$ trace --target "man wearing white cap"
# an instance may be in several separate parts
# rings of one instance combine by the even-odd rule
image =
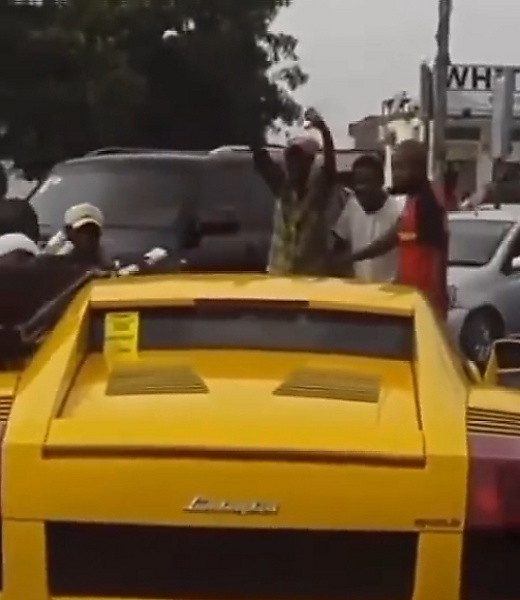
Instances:
[[[24,264],[29,260],[35,257],[38,253],[38,248],[35,242],[25,235],[21,233],[11,233],[0,236],[0,266],[16,266]]]
[[[101,266],[104,262],[101,246],[101,238],[104,222],[104,218],[103,214],[99,208],[89,203],[74,205],[68,209],[65,214],[65,230],[68,240],[72,243],[73,248],[70,254],[71,258],[74,262],[88,266]]]
[[[271,158],[267,150],[252,147],[256,168],[276,197],[273,232],[268,264],[268,272],[275,275],[301,275],[322,276],[330,274],[330,263],[329,259],[331,239],[330,234],[331,223],[339,216],[341,209],[334,211],[333,203],[337,197],[334,193],[337,183],[335,151],[331,132],[321,117],[314,111],[308,111],[306,117],[309,125],[321,134],[323,145],[324,165],[320,166],[316,165],[316,157],[320,149],[320,143],[309,133],[291,139],[284,153],[284,166],[280,165]]]

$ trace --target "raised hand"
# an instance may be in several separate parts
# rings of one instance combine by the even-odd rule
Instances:
[[[314,128],[320,130],[325,126],[325,122],[322,116],[317,110],[313,108],[309,108],[309,109],[305,111],[304,118],[307,128]]]

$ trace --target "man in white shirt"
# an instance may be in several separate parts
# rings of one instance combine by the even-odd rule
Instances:
[[[382,162],[376,157],[372,155],[364,155],[357,159],[353,166],[353,190],[350,194],[346,206],[333,229],[336,251],[341,252],[355,252],[368,246],[374,241],[380,238],[395,225],[401,214],[403,207],[402,203],[396,198],[388,194],[384,189],[384,167]],[[359,262],[354,265],[354,276],[364,282],[371,283],[393,282],[396,276],[398,260],[397,249],[384,255],[371,260]]]

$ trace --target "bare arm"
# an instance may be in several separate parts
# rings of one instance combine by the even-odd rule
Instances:
[[[330,181],[336,181],[337,173],[337,165],[335,148],[332,134],[328,126],[324,121],[321,121],[316,124],[316,128],[320,131],[322,138],[324,161],[324,170],[327,176]]]
[[[365,248],[352,254],[352,262],[361,262],[367,260],[373,259],[386,254],[392,250],[397,246],[399,240],[398,235],[398,230],[399,226],[397,222],[385,235],[374,241]]]

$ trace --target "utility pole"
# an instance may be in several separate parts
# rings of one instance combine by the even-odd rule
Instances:
[[[433,153],[434,175],[435,182],[443,186],[446,167],[446,133],[448,118],[447,93],[448,72],[451,61],[450,56],[450,27],[452,8],[452,0],[438,0],[438,27],[436,36],[437,50],[434,72],[434,114],[433,137]]]
[[[431,178],[432,174],[432,162],[431,126],[433,118],[433,75],[431,67],[428,63],[423,62],[420,67],[420,102],[419,106],[420,110],[419,114],[422,124],[423,138],[422,140],[428,151],[428,177]]]
[[[496,181],[501,177],[500,168],[507,159],[512,150],[512,135],[514,115],[515,83],[515,72],[513,68],[505,68],[502,72],[498,74],[494,82],[492,112],[491,127],[491,150],[493,161],[493,180]]]

